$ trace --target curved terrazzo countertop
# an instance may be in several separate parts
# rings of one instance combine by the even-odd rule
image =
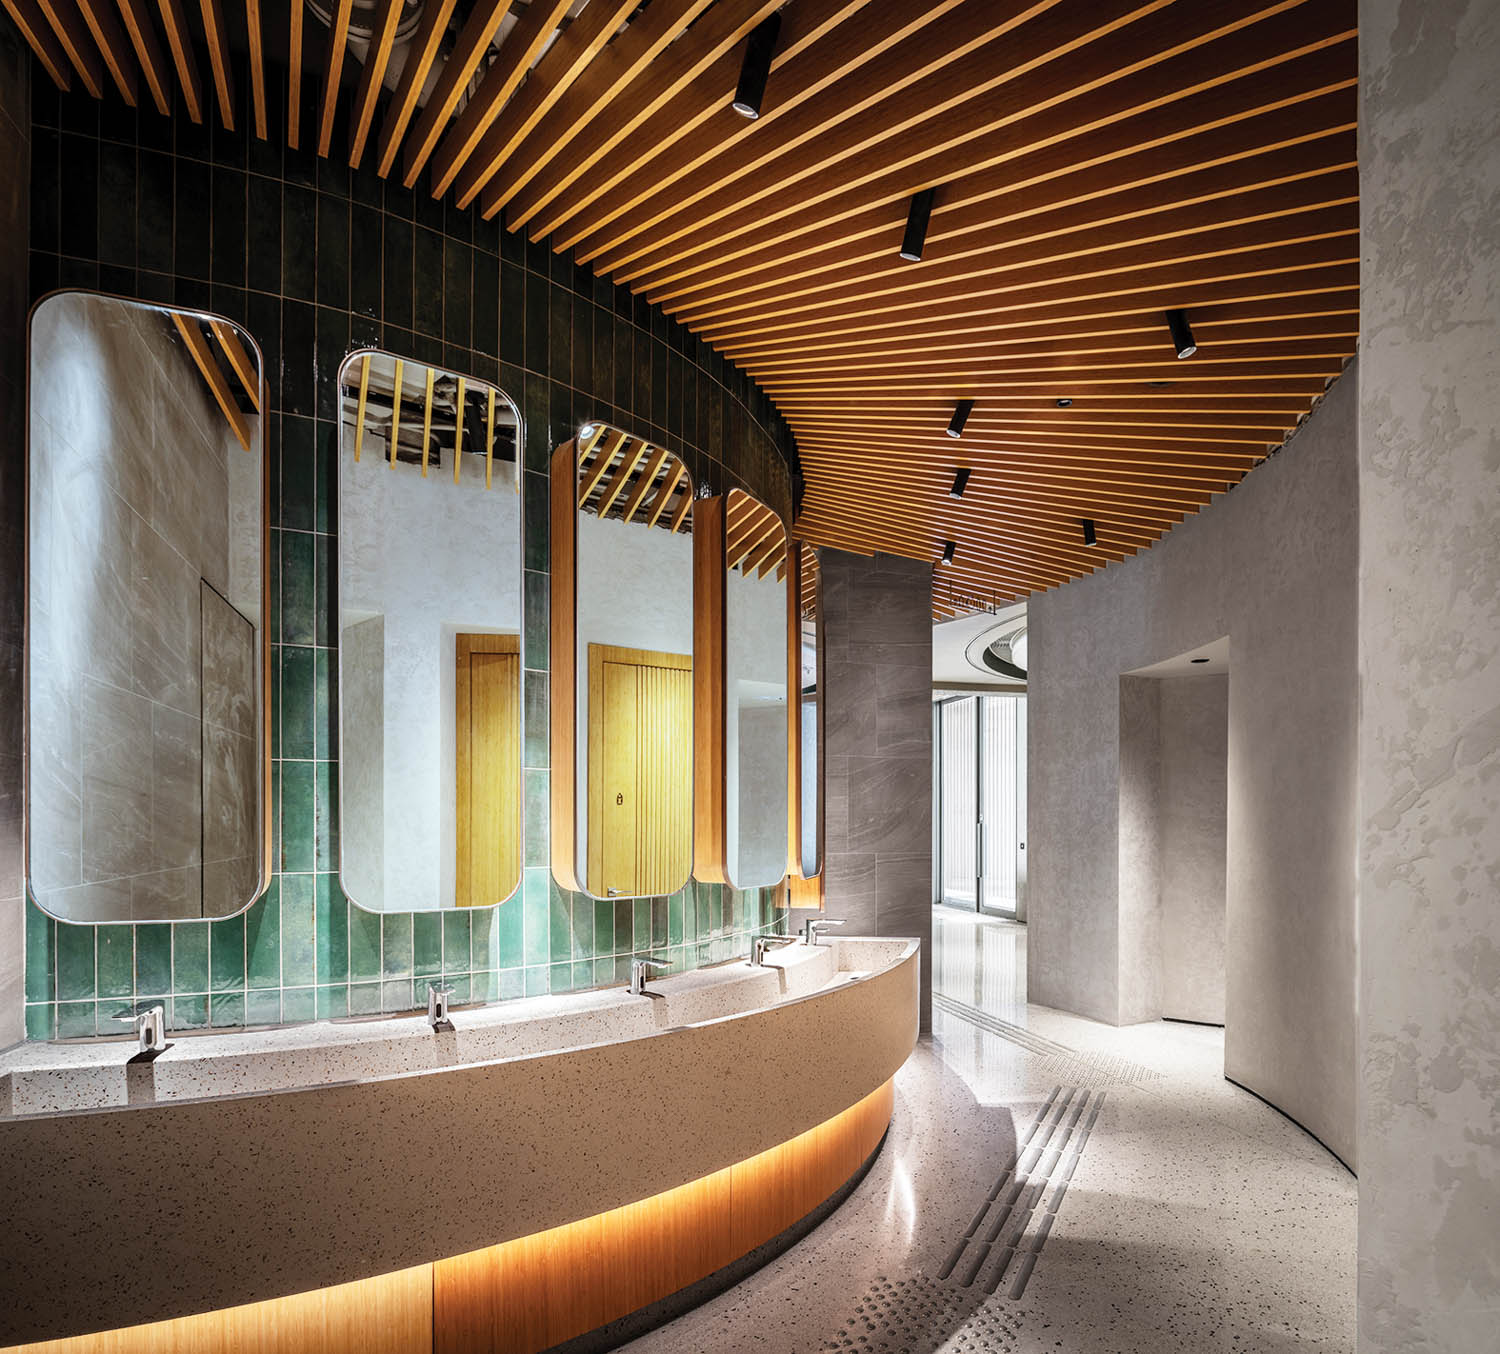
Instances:
[[[917,941],[847,937],[813,949],[796,944],[769,953],[765,970],[739,962],[654,981],[644,998],[616,989],[455,1011],[455,1033],[435,1036],[421,1016],[354,1021],[180,1038],[152,1064],[125,1069],[129,1043],[25,1044],[1,1056],[0,1153],[10,1183],[0,1253],[8,1300],[0,1305],[0,1345],[80,1334],[226,1307],[369,1277],[538,1232],[671,1189],[762,1152],[837,1115],[889,1080],[917,1040],[919,946]]]

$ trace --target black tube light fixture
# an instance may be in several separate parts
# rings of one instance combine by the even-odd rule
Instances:
[[[1183,360],[1194,355],[1197,349],[1189,323],[1186,311],[1181,309],[1173,309],[1165,313],[1177,357]]]
[[[949,496],[956,499],[962,498],[972,471],[967,467],[963,467],[957,470]]]
[[[943,549],[941,562],[946,563],[952,563],[956,554],[956,543],[952,540],[946,540]]]
[[[899,255],[901,259],[914,262],[922,260],[924,244],[936,191],[933,186],[914,193],[910,203],[907,222]]]
[[[1083,519],[1081,522],[1084,544],[1088,546],[1092,546],[1096,544],[1097,540],[1095,526],[1093,519]]]
[[[958,400],[946,432],[949,437],[957,438],[961,435],[968,417],[975,403],[972,399]]]
[[[735,111],[751,121],[759,117],[780,25],[780,12],[771,15],[754,28],[747,39],[738,83],[732,106]]]

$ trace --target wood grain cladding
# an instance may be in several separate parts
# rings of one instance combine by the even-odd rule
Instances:
[[[777,0],[593,0],[568,23],[560,0],[430,2],[392,95],[381,91],[398,5],[377,6],[367,66],[315,20],[252,0],[1,0],[56,85],[162,108],[174,76],[189,117],[233,116],[232,52],[248,57],[256,135],[267,136],[263,62],[289,36],[288,141],[299,139],[304,78],[318,83],[316,148],[376,167],[525,231],[660,305],[757,380],[795,432],[808,488],[796,529],[810,543],[936,559],[945,538],[959,546],[937,594],[1007,601],[1128,557],[1232,486],[1284,439],[1355,350],[1358,309],[1355,5],[1352,0],[1044,0],[787,0],[760,118],[749,122],[729,109],[745,37]],[[921,262],[897,258],[910,195],[927,187],[937,192]],[[1200,351],[1176,360],[1163,312],[1187,310]],[[957,399],[977,401],[960,441],[942,433]],[[340,101],[348,107],[349,147],[330,144]],[[974,472],[962,501],[946,493],[958,465]],[[348,25],[348,0],[331,5],[335,31]],[[1098,545],[1083,545],[1080,520],[1096,522]]]
[[[775,1148],[679,1188],[566,1226],[437,1263],[433,1266],[434,1354],[530,1354],[581,1334],[663,1298],[712,1273],[787,1229],[836,1192],[876,1149],[890,1120],[894,1092],[889,1082],[839,1116]]]
[[[577,787],[576,755],[578,691],[577,618],[577,470],[579,447],[572,439],[555,449],[549,466],[549,631],[550,817],[550,859],[552,874],[561,886],[575,892],[583,892],[583,872],[577,857]]]
[[[672,1190],[545,1232],[378,1277],[220,1311],[72,1338],[13,1346],[0,1354],[421,1354],[534,1354],[669,1296],[741,1257],[803,1219],[848,1181],[879,1146],[893,1112],[893,1084],[888,1082],[836,1117],[770,1150]]]
[[[726,758],[726,498],[721,495],[699,500],[694,511],[694,855],[693,875],[700,882],[729,883],[726,820],[727,769]]]

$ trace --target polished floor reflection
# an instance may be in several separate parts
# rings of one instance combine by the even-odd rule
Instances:
[[[897,1078],[897,1105],[890,1136],[870,1173],[842,1207],[798,1245],[722,1297],[625,1347],[640,1354],[737,1351],[813,1354],[842,1350],[919,1354],[953,1351],[1083,1351],[1116,1354],[1219,1351],[1348,1350],[1354,1349],[1355,1189],[1353,1178],[1322,1147],[1266,1105],[1222,1079],[1222,1031],[1162,1022],[1118,1029],[1025,1003],[1025,927],[938,908],[934,920],[934,1027]]]

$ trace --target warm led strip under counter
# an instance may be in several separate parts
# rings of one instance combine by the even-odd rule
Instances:
[[[251,1350],[266,1354],[532,1354],[662,1300],[739,1259],[802,1220],[858,1173],[880,1145],[893,1110],[893,1083],[889,1080],[842,1113],[771,1149],[668,1191],[546,1231],[386,1275],[208,1313],[71,1338],[12,1346],[0,1354],[191,1354]]]

